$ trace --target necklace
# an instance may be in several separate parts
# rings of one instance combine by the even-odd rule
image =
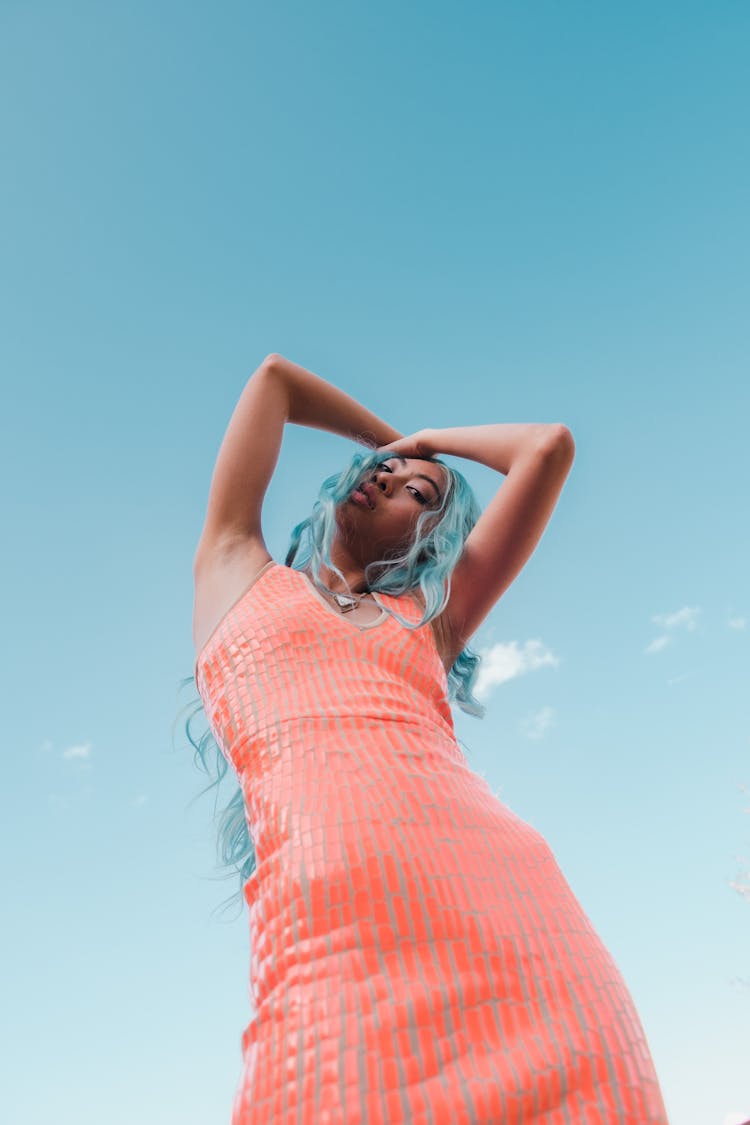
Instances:
[[[328,591],[344,613],[348,612],[359,605],[361,598],[366,595],[357,596],[350,596],[332,591]]]
[[[320,589],[333,598],[336,603],[339,607],[342,613],[346,613],[359,606],[360,603],[364,597],[370,596],[370,592],[366,591],[358,595],[350,595],[332,591],[321,583],[317,583]]]

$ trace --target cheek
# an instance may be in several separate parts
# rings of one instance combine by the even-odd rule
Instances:
[[[388,511],[388,518],[395,524],[401,527],[408,526],[412,526],[416,521],[420,513],[415,508],[414,502],[399,498],[390,503]]]
[[[416,509],[414,504],[404,505],[404,507],[400,513],[399,526],[405,529],[410,533],[415,531],[417,522],[422,512],[422,508]]]

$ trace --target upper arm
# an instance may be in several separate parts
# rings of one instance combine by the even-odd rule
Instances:
[[[535,549],[550,518],[574,459],[575,444],[567,427],[556,427],[551,432],[550,438],[513,462],[501,486],[482,514],[467,538],[462,556],[451,574],[451,592],[445,611],[457,640],[459,652],[521,570]]]
[[[263,541],[261,526],[261,511],[263,500],[278,459],[288,410],[288,393],[275,365],[275,354],[266,357],[245,385],[228,425],[218,453],[209,488],[206,517],[196,553],[210,551],[220,543],[236,539]]]

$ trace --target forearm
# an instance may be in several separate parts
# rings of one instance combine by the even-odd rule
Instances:
[[[443,453],[479,462],[503,474],[507,474],[513,462],[520,458],[544,451],[567,448],[572,453],[574,446],[572,435],[565,425],[553,423],[496,423],[429,430],[430,443],[438,456]]]
[[[350,395],[301,366],[275,353],[266,360],[272,370],[276,371],[283,381],[287,392],[288,402],[287,420],[293,423],[338,434],[356,441],[373,441],[377,447],[397,440],[402,434],[365,407]]]

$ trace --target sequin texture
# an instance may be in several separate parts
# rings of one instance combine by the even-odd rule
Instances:
[[[256,1012],[242,1035],[243,1072],[234,1098],[231,1125],[621,1125],[663,1125],[667,1119],[644,1033],[627,988],[539,833],[505,806],[468,764],[454,733],[446,676],[429,625],[410,631],[389,615],[366,628],[322,603],[302,572],[271,562],[225,615],[198,656],[196,682],[212,732],[240,781],[258,866],[244,885],[251,939],[250,993]],[[412,623],[422,615],[412,597],[378,596]]]

